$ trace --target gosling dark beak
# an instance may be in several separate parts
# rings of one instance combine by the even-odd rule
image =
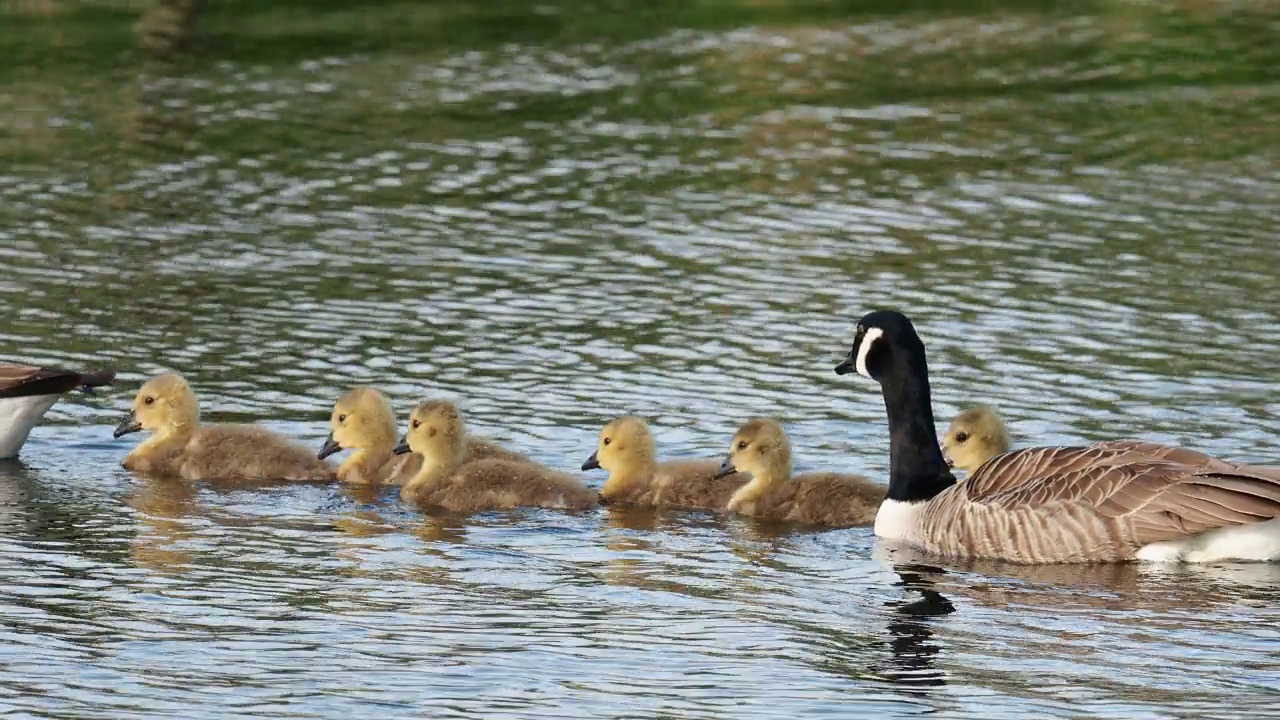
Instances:
[[[598,452],[593,452],[587,460],[582,464],[581,469],[585,471],[596,469],[601,469],[598,460]]]
[[[844,375],[856,372],[856,359],[851,355],[842,362],[835,366],[834,370],[837,375]]]
[[[714,478],[722,478],[738,472],[732,459],[732,455],[726,457],[715,474]]]
[[[125,435],[140,431],[143,429],[140,423],[137,419],[135,412],[131,410],[125,416],[116,427],[113,433],[113,438],[119,438]]]
[[[412,452],[408,442],[407,435],[401,438],[399,442],[393,450],[393,454],[398,455],[408,454]]]
[[[331,431],[317,455],[317,459],[324,459],[343,450],[342,446],[334,438]]]

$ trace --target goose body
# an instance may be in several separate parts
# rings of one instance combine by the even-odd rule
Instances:
[[[862,477],[832,472],[815,472],[791,475],[791,449],[783,427],[769,418],[756,418],[745,423],[734,436],[729,453],[721,467],[720,473],[746,472],[752,479],[736,490],[726,506],[729,511],[767,519],[833,527],[842,527],[872,524],[885,494],[884,488]]]
[[[904,541],[935,554],[1030,563],[1097,562],[1140,560],[1167,562],[1260,561],[1280,558],[1280,469],[1233,464],[1188,449],[1125,439],[1086,447],[1035,447],[996,455],[976,468],[963,483],[956,485],[935,438],[924,346],[908,318],[893,311],[876,311],[862,318],[849,357],[837,367],[838,374],[857,372],[880,383],[890,424],[890,483],[888,497],[875,518],[876,536]]]
[[[0,364],[0,460],[16,457],[28,438],[31,431],[49,410],[63,395],[76,389],[88,389],[111,384],[115,374],[109,371],[81,372],[59,368],[12,364]]]
[[[334,471],[325,461],[316,458],[313,452],[265,428],[253,425],[200,424],[197,398],[185,379],[175,373],[166,373],[147,381],[137,393],[131,411],[121,420],[114,433],[116,437],[144,430],[151,431],[151,436],[134,448],[121,463],[126,469],[145,474],[180,478],[189,481],[215,480],[250,481],[291,480],[308,481],[333,479]]]

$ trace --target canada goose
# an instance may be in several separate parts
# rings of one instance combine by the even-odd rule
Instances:
[[[696,509],[723,510],[734,492],[750,479],[743,473],[719,475],[720,463],[713,459],[657,462],[654,439],[644,419],[625,415],[606,424],[599,434],[597,448],[582,466],[582,470],[603,469],[610,473],[600,492],[601,503],[608,504],[641,505]]]
[[[395,416],[386,397],[376,388],[361,385],[351,390],[336,403],[330,418],[331,431],[316,458],[323,459],[345,449],[356,451],[340,465],[337,471],[337,478],[346,483],[402,485],[416,475],[421,465],[421,457],[416,454],[393,455],[393,451],[397,443],[397,429]]]
[[[815,525],[842,527],[872,524],[886,492],[884,488],[858,476],[828,472],[813,472],[792,476],[791,448],[784,430],[777,422],[767,418],[754,418],[745,423],[734,436],[729,452],[718,473],[725,475],[741,471],[751,475],[751,480],[736,491],[727,503],[727,510],[757,517]]]
[[[1009,451],[1011,447],[1010,439],[1005,425],[997,412],[989,405],[980,405],[960,412],[954,417],[941,443],[944,457],[949,466],[971,472],[991,458]]]
[[[397,454],[412,452],[422,455],[422,465],[417,475],[401,488],[402,500],[461,513],[529,506],[571,509],[582,509],[596,505],[597,495],[572,476],[549,469],[527,460],[512,460],[493,457],[470,461],[466,460],[469,439],[461,413],[453,403],[443,400],[429,400],[421,403],[411,412],[408,430],[396,449]]]
[[[0,364],[0,459],[9,459],[17,456],[33,428],[62,395],[76,389],[88,391],[92,388],[111,384],[115,374],[108,370],[82,372],[53,367],[44,367],[13,364]]]
[[[166,373],[150,379],[138,390],[132,408],[115,429],[115,438],[146,429],[153,434],[128,454],[122,464],[127,469],[145,474],[178,477],[189,481],[208,480],[328,480],[334,477],[334,470],[310,451],[264,428],[251,425],[200,424],[197,398],[186,380],[176,373]]]
[[[1143,560],[1196,562],[1280,559],[1280,469],[1231,465],[1196,452],[1135,441],[1121,441],[1086,447],[1042,447],[1016,450],[989,460],[958,486],[943,459],[933,420],[925,347],[908,317],[893,311],[875,311],[860,319],[849,356],[835,368],[838,375],[856,372],[881,384],[890,430],[890,479],[888,496],[875,518],[876,536],[902,540],[936,554],[1035,563]]]

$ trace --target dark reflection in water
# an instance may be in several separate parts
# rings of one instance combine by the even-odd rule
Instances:
[[[891,682],[906,686],[922,688],[945,685],[945,675],[935,664],[940,649],[930,625],[935,619],[955,612],[954,604],[935,589],[930,576],[944,573],[939,567],[903,565],[894,568],[902,580],[899,586],[921,596],[917,599],[887,603],[901,617],[886,624],[890,640],[892,666],[882,672],[882,677]]]
[[[1244,460],[1276,462],[1275,348],[1280,346],[1277,8],[1261,1],[932,3],[613,2],[206,2],[192,25],[166,3],[0,3],[0,359],[118,367],[119,392],[58,404],[19,463],[0,466],[0,709],[30,717],[422,717],[812,717],[1277,717],[1277,568],[1047,568],[943,563],[875,543],[868,528],[824,532],[705,514],[598,510],[425,517],[387,491],[314,485],[228,487],[133,479],[117,466],[134,439],[112,440],[111,425],[140,380],[161,369],[179,369],[195,383],[207,420],[261,420],[318,448],[333,399],[357,382],[382,386],[400,413],[426,394],[458,398],[473,429],[575,473],[605,420],[626,412],[650,417],[663,456],[718,457],[745,416],[776,415],[791,434],[800,470],[827,468],[885,477],[888,433],[875,387],[831,374],[861,310],[887,304],[911,312],[927,340],[939,414],[979,401],[999,405],[1021,445],[1141,435]]]

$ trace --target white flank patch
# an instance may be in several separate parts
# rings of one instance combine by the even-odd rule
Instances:
[[[918,518],[927,502],[907,502],[885,499],[877,512],[874,527],[874,534],[878,537],[888,539],[906,539],[914,535]]]
[[[1202,563],[1224,561],[1280,561],[1280,517],[1265,521],[1210,530],[1181,540],[1152,543],[1141,547],[1136,555],[1136,559],[1152,562],[1173,562]]]
[[[869,379],[874,379],[869,373],[867,368],[866,361],[869,352],[874,342],[883,336],[883,330],[877,327],[873,327],[866,330],[859,346],[855,366],[858,373],[863,376]]]
[[[61,395],[41,395],[0,399],[0,460],[16,457],[32,429],[41,419],[50,407],[56,403]]]

